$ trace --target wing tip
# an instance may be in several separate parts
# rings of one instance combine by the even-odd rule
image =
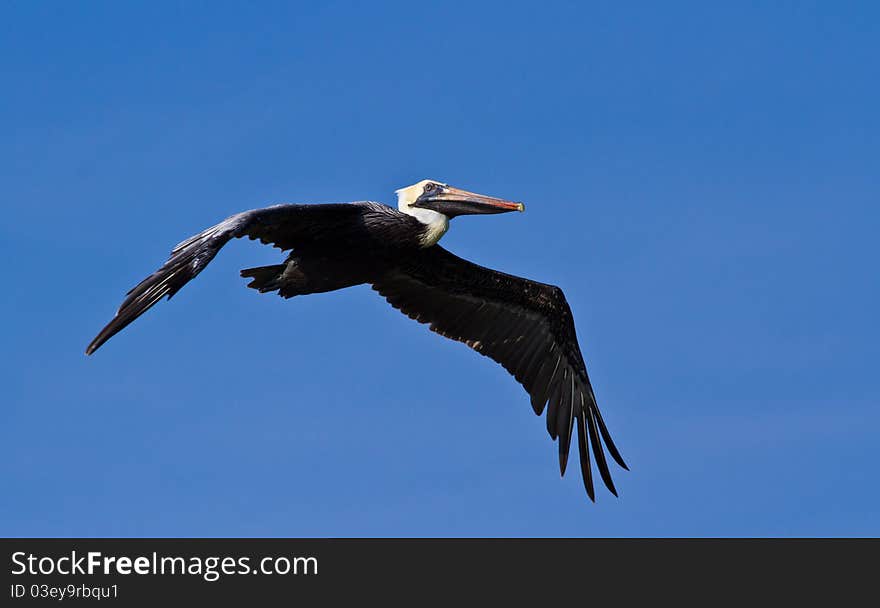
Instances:
[[[559,458],[560,476],[564,477],[567,468],[568,456],[568,450],[562,448],[560,444]],[[561,444],[561,437],[560,442]]]
[[[106,342],[109,337],[104,335],[106,328],[102,332],[97,335],[88,345],[85,350],[85,355],[90,356],[102,346]]]
[[[588,497],[591,502],[595,504],[596,502],[596,498],[595,489],[592,484],[591,480],[584,479],[584,486]]]

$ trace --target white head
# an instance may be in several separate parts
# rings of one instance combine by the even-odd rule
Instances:
[[[425,246],[430,246],[436,243],[448,229],[449,220],[459,215],[472,214],[492,214],[525,209],[523,204],[478,194],[455,188],[437,180],[426,179],[396,191],[399,211],[414,217],[426,225],[427,229],[422,239]]]
[[[398,210],[414,217],[427,226],[427,230],[421,241],[426,246],[430,246],[439,241],[449,228],[449,217],[430,209],[416,207],[412,206],[424,192],[425,186],[430,183],[441,185],[439,181],[426,179],[409,186],[395,191],[398,197]]]
[[[410,208],[415,201],[424,193],[425,186],[430,183],[443,187],[447,187],[448,185],[438,180],[424,179],[412,185],[396,190],[395,193],[398,197],[398,209],[403,212]]]

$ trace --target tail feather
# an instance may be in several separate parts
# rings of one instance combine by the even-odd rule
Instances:
[[[254,279],[246,286],[255,289],[262,293],[274,291],[281,288],[281,284],[280,280],[285,268],[285,264],[278,264],[269,266],[257,267],[241,270],[240,276],[246,278]]]

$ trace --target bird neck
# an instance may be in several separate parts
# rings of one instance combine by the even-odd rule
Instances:
[[[399,205],[399,210],[404,213],[416,218],[423,226],[423,232],[420,238],[421,243],[423,247],[429,247],[437,243],[443,235],[447,232],[449,225],[449,218],[441,213],[427,209],[412,207],[408,205]]]

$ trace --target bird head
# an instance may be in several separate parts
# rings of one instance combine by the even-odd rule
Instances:
[[[447,218],[452,218],[459,215],[478,214],[494,214],[515,211],[524,211],[524,204],[475,193],[453,187],[439,181],[426,179],[405,188],[397,190],[398,200],[398,207],[401,211],[410,213],[414,210],[424,209],[441,214]]]

